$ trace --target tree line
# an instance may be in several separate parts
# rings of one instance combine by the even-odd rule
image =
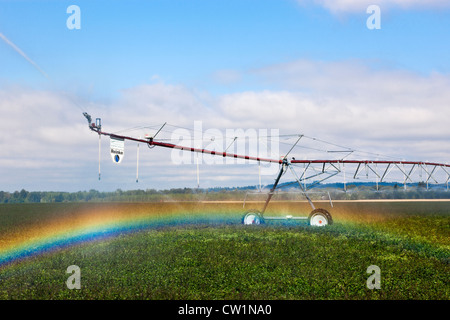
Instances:
[[[220,200],[226,200],[236,198],[236,194],[243,194],[243,190],[226,188],[202,189],[180,188],[172,188],[174,189],[162,190],[149,189],[145,190],[129,190],[125,191],[120,189],[112,192],[102,192],[92,189],[88,191],[68,192],[40,191],[27,191],[23,189],[19,191],[10,192],[4,191],[0,191],[0,203],[48,203],[71,202],[96,202],[119,201],[129,202],[136,201],[184,201],[195,200],[210,194],[210,198],[214,198]]]
[[[245,199],[252,200],[264,200],[269,189],[264,189],[258,197],[258,189],[255,187],[250,187],[228,188],[212,188],[208,189],[186,188],[176,188],[164,190],[146,189],[148,190],[123,190],[119,189],[111,192],[102,192],[92,189],[88,191],[68,192],[40,191],[27,191],[23,189],[19,191],[10,192],[0,191],[0,204],[11,203],[48,203],[71,202],[107,202],[111,201],[130,202],[137,202],[141,201],[150,202],[185,201],[197,201],[201,200],[218,201],[234,200],[241,201]],[[322,188],[314,189],[310,196],[314,200],[322,199],[343,200],[376,199],[450,199],[450,191],[443,189],[432,189],[428,190],[421,187],[404,189],[396,186],[385,186],[378,191],[369,186],[355,186],[349,185],[346,192],[336,188]],[[273,200],[303,200],[302,196],[298,189],[290,189],[291,192],[286,193],[280,192],[274,196]],[[252,196],[247,195],[248,191],[252,193]]]

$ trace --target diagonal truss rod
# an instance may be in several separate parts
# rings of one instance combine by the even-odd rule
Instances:
[[[431,172],[431,173],[426,170],[424,166],[421,165],[422,169],[428,174],[428,177],[426,181],[428,184],[428,181],[432,178],[437,184],[438,182],[433,176],[433,174],[437,166],[437,165],[434,166],[432,171]]]

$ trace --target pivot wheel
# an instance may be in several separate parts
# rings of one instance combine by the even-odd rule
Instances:
[[[264,220],[261,213],[259,211],[255,210],[249,210],[251,211],[247,211],[242,220],[242,223],[245,225],[259,225],[264,223]]]
[[[318,208],[312,211],[309,216],[309,224],[312,226],[323,226],[330,225],[333,223],[331,215],[327,210]]]

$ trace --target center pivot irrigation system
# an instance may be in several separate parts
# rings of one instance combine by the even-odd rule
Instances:
[[[363,176],[375,178],[377,192],[381,183],[386,182],[389,176],[397,174],[397,180],[403,180],[402,184],[406,190],[407,183],[413,184],[416,180],[412,179],[419,177],[420,182],[428,188],[429,183],[445,185],[448,192],[450,176],[450,165],[441,163],[393,160],[351,160],[345,158],[357,151],[330,143],[328,144],[341,148],[337,150],[324,150],[328,153],[345,154],[341,159],[320,160],[316,159],[312,160],[297,160],[293,157],[288,160],[288,156],[305,136],[303,135],[295,135],[295,142],[291,143],[289,151],[279,159],[267,158],[218,151],[184,146],[165,142],[161,139],[155,140],[156,135],[161,131],[166,124],[162,125],[153,136],[146,137],[143,139],[102,131],[101,121],[99,117],[93,124],[92,117],[84,111],[83,116],[88,120],[90,129],[99,135],[99,180],[100,178],[100,139],[102,135],[110,137],[111,147],[111,155],[114,162],[120,163],[122,159],[124,150],[124,141],[128,140],[145,144],[150,148],[161,147],[180,150],[189,152],[207,154],[222,157],[228,157],[252,161],[279,164],[279,170],[274,182],[268,193],[262,210],[248,210],[242,218],[242,223],[248,225],[261,224],[269,220],[308,220],[311,226],[325,226],[333,223],[330,212],[322,208],[316,208],[309,195],[312,187],[339,174],[343,174],[343,181],[344,191],[347,191],[346,171],[350,176],[352,180],[358,179]],[[282,177],[289,170],[295,179],[294,183],[299,185],[301,194],[307,199],[312,210],[308,216],[269,217],[264,214],[277,188],[286,187],[279,184]],[[310,138],[314,143],[325,142],[314,138]],[[294,167],[300,172],[298,175]],[[331,197],[328,195],[332,207]],[[364,153],[375,155],[369,152]],[[303,147],[309,149],[313,148]]]

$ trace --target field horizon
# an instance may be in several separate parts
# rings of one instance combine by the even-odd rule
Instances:
[[[245,226],[240,223],[245,210],[261,208],[262,202],[236,202],[229,202],[97,203],[0,204],[0,299],[145,299],[158,300],[239,299],[316,300],[331,299],[360,300],[387,299],[448,300],[450,293],[448,278],[449,270],[450,201],[333,201],[333,206],[327,201],[314,201],[317,205],[330,211],[335,222],[327,227],[310,227],[306,221],[277,221],[258,226]],[[267,214],[307,216],[311,210],[307,202],[295,201],[275,201],[268,206]],[[65,284],[69,276],[65,270],[72,265],[80,266],[81,274],[81,290],[69,290]],[[367,268],[374,265],[381,269],[381,289],[369,289]]]

